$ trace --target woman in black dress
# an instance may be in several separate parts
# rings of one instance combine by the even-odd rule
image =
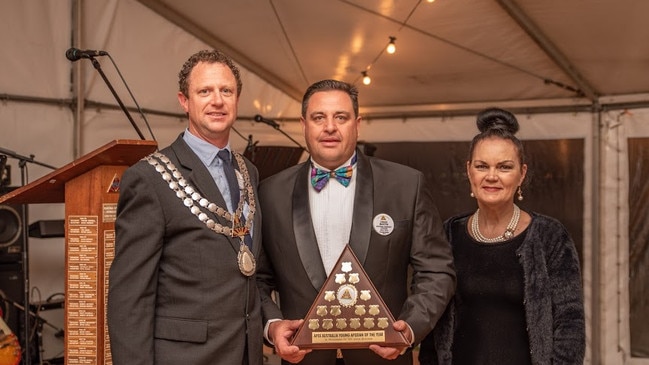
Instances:
[[[495,365],[548,364],[582,364],[585,350],[585,324],[580,269],[575,246],[564,226],[554,218],[521,210],[514,201],[523,199],[522,185],[527,172],[522,142],[514,135],[520,127],[514,115],[502,109],[490,108],[478,114],[477,125],[480,132],[472,141],[466,167],[471,189],[471,196],[476,198],[478,209],[474,212],[450,218],[445,224],[446,233],[453,248],[458,284],[456,294],[436,328],[421,344],[420,361],[421,365],[438,364],[491,364]]]

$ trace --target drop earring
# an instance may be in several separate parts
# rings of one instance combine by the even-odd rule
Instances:
[[[519,186],[517,191],[518,197],[517,196],[518,201],[521,201],[525,198],[523,198],[521,186]]]

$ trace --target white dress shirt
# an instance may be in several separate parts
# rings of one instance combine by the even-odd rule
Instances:
[[[346,244],[348,244],[351,230],[352,222],[356,180],[356,165],[354,163],[352,175],[349,186],[345,187],[332,176],[323,189],[318,193],[309,181],[309,202],[312,221],[321,257],[327,276],[331,273]],[[313,165],[319,169],[328,170],[319,165],[312,161]],[[351,158],[339,167],[348,166],[351,162]]]

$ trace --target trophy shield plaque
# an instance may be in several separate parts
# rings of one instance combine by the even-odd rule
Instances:
[[[366,348],[371,344],[376,344],[382,346],[404,348],[410,345],[401,332],[394,331],[393,324],[395,320],[349,245],[346,245],[335,266],[311,306],[304,321],[293,338],[291,344],[303,349],[353,349]]]

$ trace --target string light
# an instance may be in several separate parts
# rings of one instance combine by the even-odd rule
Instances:
[[[390,36],[389,37],[390,41],[386,48],[387,53],[390,54],[394,54],[396,51],[396,47],[395,43],[396,37]]]
[[[384,52],[386,52],[389,54],[394,54],[396,51],[396,46],[395,42],[397,38],[393,36],[389,36],[389,42],[385,49],[381,50],[372,62],[366,67],[364,71],[361,71],[362,81],[363,85],[370,85],[371,81],[371,77],[368,74],[369,69],[374,65]]]
[[[369,85],[371,83],[371,79],[370,77],[367,73],[367,71],[362,71],[361,73],[363,77],[362,80],[363,84],[365,85]]]

